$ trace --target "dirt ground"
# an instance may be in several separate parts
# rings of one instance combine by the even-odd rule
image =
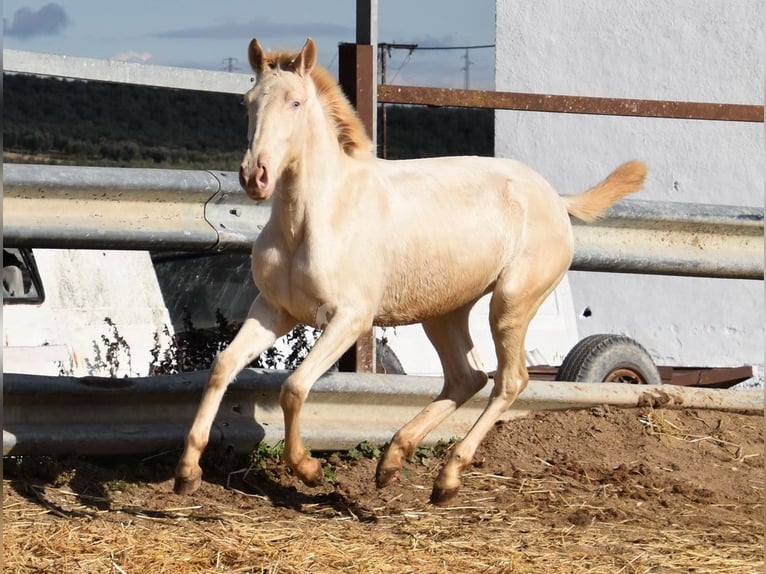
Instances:
[[[264,456],[253,462],[209,456],[205,462],[205,483],[191,498],[172,494],[172,471],[178,452],[143,458],[56,460],[45,458],[4,461],[3,547],[6,573],[189,573],[208,572],[291,573],[380,572],[425,574],[434,572],[581,573],[761,572],[763,568],[764,421],[762,416],[709,411],[597,408],[589,410],[547,413],[496,425],[465,476],[458,500],[449,508],[436,508],[427,502],[443,448],[420,452],[407,467],[400,482],[378,492],[374,485],[375,449],[368,445],[350,453],[326,454],[328,483],[314,490],[302,486],[275,461]]]

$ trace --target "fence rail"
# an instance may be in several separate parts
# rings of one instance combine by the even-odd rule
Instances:
[[[223,172],[9,164],[4,167],[4,241],[7,246],[149,250],[248,251],[270,215],[270,204],[252,202],[240,188],[236,172]],[[572,269],[580,270],[759,279],[764,275],[763,209],[755,208],[631,200],[616,205],[600,223],[585,225],[574,221],[575,253]]]
[[[154,451],[181,446],[195,413],[208,375],[205,371],[184,374],[127,379],[50,377],[7,373],[4,378],[3,455],[60,454],[113,454]],[[366,440],[382,444],[434,397],[442,387],[442,378],[354,373],[328,373],[314,385],[302,415],[306,444],[315,449],[346,449]],[[603,404],[623,407],[648,406],[672,408],[695,408],[737,411],[763,411],[764,396],[761,391],[714,390],[684,387],[532,381],[503,418],[515,418],[532,411],[590,407]],[[210,443],[217,448],[246,452],[261,440],[274,444],[285,436],[279,404],[279,389],[288,372],[245,369],[229,387],[214,422]],[[488,385],[427,437],[429,443],[464,435],[485,406],[492,386]]]
[[[243,94],[251,87],[254,80],[252,76],[247,74],[205,70],[201,70],[80,57],[3,49],[3,72],[12,72],[77,79],[130,84],[207,92]]]
[[[473,90],[462,90],[441,88],[381,85],[378,90],[378,102],[383,103],[482,108],[561,113],[705,120],[736,121],[762,123],[764,119],[764,106],[759,105],[650,100],[538,94]]]
[[[256,204],[241,191],[236,172],[223,172],[153,169],[135,169],[23,164],[9,164],[4,167],[3,180],[4,241],[7,246],[107,249],[219,251],[234,248],[247,251],[269,216],[269,203]]]

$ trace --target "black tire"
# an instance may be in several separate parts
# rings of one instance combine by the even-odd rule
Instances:
[[[557,374],[557,380],[577,382],[620,382],[634,384],[661,384],[661,378],[658,370],[648,352],[636,341],[626,336],[611,334],[595,334],[587,337],[578,342],[566,356]]]
[[[386,374],[406,374],[398,358],[394,352],[390,347],[385,340],[376,338],[376,372]]]

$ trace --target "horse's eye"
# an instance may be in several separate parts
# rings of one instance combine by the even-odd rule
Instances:
[[[299,101],[295,100],[291,103],[292,108],[296,109],[300,107],[301,103]]]

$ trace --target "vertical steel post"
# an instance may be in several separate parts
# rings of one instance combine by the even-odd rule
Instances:
[[[342,88],[351,102],[356,108],[365,127],[373,142],[377,142],[377,22],[378,0],[356,0],[356,44],[340,44],[339,49],[339,80]],[[375,372],[376,361],[375,350],[375,335],[373,329],[363,335],[349,351],[340,359],[340,371]]]

